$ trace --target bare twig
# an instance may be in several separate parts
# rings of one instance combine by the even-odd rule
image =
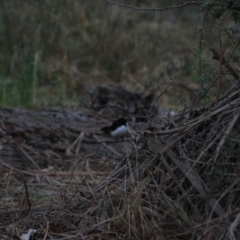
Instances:
[[[231,121],[229,125],[226,130],[227,131],[225,131],[223,136],[217,147],[216,152],[216,154],[214,158],[214,162],[216,162],[217,159],[224,144],[226,139],[229,135],[232,129],[236,123],[239,118],[240,114],[240,112],[233,118],[232,123]]]
[[[212,58],[219,61],[222,60],[222,65],[225,65],[228,70],[232,75],[235,79],[236,80],[238,81],[240,77],[239,76],[237,73],[228,62],[228,60],[227,62],[224,56],[221,57],[219,54],[214,48],[210,48],[210,49],[213,53],[213,57]]]
[[[196,1],[187,2],[177,5],[173,6],[170,6],[162,8],[143,8],[130,5],[118,3],[118,2],[107,0],[103,0],[107,3],[116,5],[120,7],[125,8],[136,10],[145,11],[160,11],[158,12],[169,10],[183,8],[187,6],[198,6],[202,7],[206,5],[206,2],[194,2]],[[215,4],[215,6],[219,5],[220,6],[223,4]]]
[[[28,213],[31,209],[32,204],[29,197],[29,195],[28,188],[26,182],[26,181],[23,175],[21,177],[24,185],[25,191],[26,198],[25,196],[25,198],[28,204]]]
[[[208,194],[209,191],[207,186],[204,183],[204,182],[198,174],[194,171],[189,163],[180,161],[176,156],[172,150],[168,150],[167,154],[171,160],[179,169],[183,174],[192,184],[195,187],[202,197],[207,199],[209,197]],[[212,212],[213,210],[218,216],[222,216],[225,214],[224,210],[221,205],[217,202],[215,198],[211,198],[207,200],[209,204],[212,208]]]
[[[238,213],[235,219],[230,226],[228,230],[227,237],[227,239],[232,240],[236,240],[236,238],[234,234],[235,229],[236,229],[240,222],[240,213]]]

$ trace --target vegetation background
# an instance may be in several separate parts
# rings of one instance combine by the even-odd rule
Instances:
[[[79,114],[59,113],[62,111],[36,111],[33,118],[30,110],[21,115],[21,109],[1,109],[0,169],[1,173],[1,212],[0,235],[15,236],[34,228],[41,239],[54,238],[85,239],[138,239],[239,239],[240,207],[239,151],[240,147],[239,77],[240,9],[238,1],[217,0],[200,2],[133,0],[118,0],[129,7],[120,7],[108,0],[52,0],[32,1],[2,0],[0,10],[0,106],[21,106],[25,108],[52,108],[77,109],[85,105],[88,88],[94,85],[119,85],[133,91],[143,90],[161,94],[161,105],[166,108],[187,108],[189,114],[179,113],[168,126],[151,130],[130,139],[128,152],[127,141],[122,143],[127,149],[123,154],[115,158],[117,152],[112,150],[112,142],[99,141],[97,134],[93,134],[93,122],[85,119],[79,124]],[[210,101],[219,99],[200,111],[190,111]],[[212,60],[214,47],[220,56],[218,61]],[[110,164],[116,160],[116,167],[106,176]],[[12,167],[11,162],[25,163],[24,167]],[[100,163],[103,171],[92,171],[91,164],[99,170]],[[231,90],[219,98],[220,94],[231,86]],[[95,121],[97,128],[104,122]],[[169,10],[161,11],[155,9],[165,7]],[[131,5],[142,9],[130,8]]]
[[[137,90],[142,89],[159,93],[163,91],[171,80],[172,84],[167,93],[162,98],[162,106],[167,107],[175,107],[186,100],[186,94],[198,91],[215,78],[216,74],[219,70],[218,63],[211,59],[210,47],[220,48],[220,43],[226,54],[230,54],[233,47],[233,38],[239,35],[239,26],[230,13],[222,12],[225,17],[220,19],[221,7],[213,9],[202,8],[197,5],[191,5],[162,12],[154,11],[139,11],[119,7],[99,0],[91,1],[78,0],[66,1],[61,0],[39,1],[26,0],[23,2],[13,1],[3,1],[0,10],[0,42],[1,46],[0,61],[0,106],[21,106],[29,108],[47,108],[58,107],[72,109],[83,105],[87,90],[91,85],[106,84],[121,85],[131,90]],[[176,0],[166,1],[134,0],[121,1],[121,3],[140,7],[157,8],[181,4]],[[230,60],[238,64],[239,57]],[[209,96],[205,95],[203,101],[209,101]]]

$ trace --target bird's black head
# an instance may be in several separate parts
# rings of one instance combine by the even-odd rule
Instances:
[[[119,127],[123,125],[127,126],[126,125],[127,120],[124,118],[120,118],[114,121],[113,122],[111,126],[111,129],[114,130]]]
[[[119,118],[119,119],[114,122],[116,122],[120,125],[126,125],[127,120],[124,118]]]

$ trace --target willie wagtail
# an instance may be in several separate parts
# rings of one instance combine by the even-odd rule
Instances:
[[[111,126],[108,126],[101,128],[101,132],[102,131],[106,133],[110,133],[112,137],[117,138],[122,138],[128,131],[128,129],[126,125],[127,121],[125,118],[120,118],[114,121],[113,122]]]

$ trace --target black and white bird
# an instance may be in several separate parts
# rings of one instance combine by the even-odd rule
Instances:
[[[126,135],[128,131],[127,124],[126,126],[127,120],[124,118],[120,118],[114,121],[113,122],[111,126],[108,126],[101,128],[101,132],[102,131],[106,133],[110,133],[112,137],[117,138],[121,138],[125,135]]]

